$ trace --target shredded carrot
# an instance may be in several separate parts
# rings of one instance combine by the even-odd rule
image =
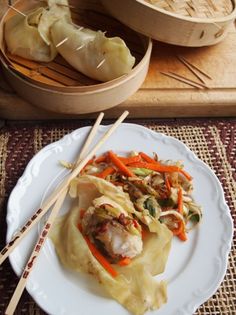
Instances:
[[[148,234],[148,231],[144,228],[143,227],[141,232],[142,238],[143,241],[147,236]]]
[[[170,172],[168,173],[174,172],[178,172],[182,174],[189,180],[193,179],[192,178],[187,172],[177,166],[173,165],[164,165],[159,163],[155,161],[155,163],[143,162],[131,163],[130,166],[134,167],[150,169],[159,172]]]
[[[178,193],[178,212],[181,214],[183,214],[183,197],[182,190],[183,189],[179,188]]]
[[[184,232],[184,228],[178,235],[179,239],[183,241],[186,241],[187,240],[187,236],[185,230]]]
[[[79,222],[77,226],[78,228],[82,235],[83,228],[82,230],[82,224],[80,223]]]
[[[115,153],[111,151],[110,152],[109,150],[108,155],[112,163],[118,168],[120,172],[124,174],[125,176],[130,177],[136,177],[132,171],[127,168],[125,164],[121,161]]]
[[[139,154],[143,159],[145,161],[151,163],[159,163],[157,161],[150,157],[146,154],[143,152],[139,152]]]
[[[178,226],[178,227],[174,229],[171,229],[171,230],[173,234],[174,235],[176,236],[183,241],[187,240],[187,236],[185,231],[185,227],[184,223],[180,220],[179,219]]]
[[[122,266],[126,266],[130,264],[131,263],[131,259],[127,257],[124,258],[118,262],[118,265]]]
[[[137,156],[128,157],[124,157],[118,156],[119,160],[120,160],[126,165],[137,162],[141,162],[141,156],[139,155],[135,155]]]
[[[165,184],[169,192],[171,191],[171,186],[169,178],[166,173],[165,175]]]
[[[182,174],[190,181],[192,180],[192,176],[185,171],[186,170],[181,169],[178,171]]]
[[[83,236],[90,250],[93,255],[103,267],[111,276],[115,277],[119,274],[117,272],[111,265],[107,260],[98,250],[95,246],[89,239],[87,236],[83,235],[82,230],[81,224],[78,224],[78,228]]]
[[[108,155],[104,154],[95,159],[95,163],[99,163],[104,162],[107,160],[107,156]]]
[[[178,226],[176,229],[173,229],[171,230],[173,234],[174,235],[178,236],[182,231],[183,227],[182,225],[182,221],[179,221]]]
[[[179,167],[175,166],[164,165],[156,163],[140,162],[136,162],[138,163],[132,163],[130,166],[134,167],[150,169],[159,172],[177,172],[181,169]]]
[[[80,209],[79,216],[81,220],[82,220],[86,211],[85,209]]]
[[[107,176],[113,174],[115,171],[116,170],[112,167],[108,167],[101,172],[100,173],[94,174],[94,176],[105,179]]]

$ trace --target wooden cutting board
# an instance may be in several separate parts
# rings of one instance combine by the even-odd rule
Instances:
[[[126,109],[130,111],[130,117],[137,118],[178,117],[200,117],[207,116],[211,117],[222,116],[236,116],[236,34],[235,27],[232,25],[228,35],[224,41],[217,45],[209,47],[197,48],[185,48],[154,42],[154,46],[149,71],[146,79],[141,88],[125,102],[113,108],[106,111],[106,117],[116,117],[122,110]],[[4,119],[19,120],[51,119],[92,118],[97,114],[75,115],[66,115],[49,112],[33,106],[15,94],[5,81],[1,72],[0,81],[0,117]],[[178,60],[177,55],[184,57],[193,64],[207,72],[213,79],[206,81],[210,89],[200,90],[189,86],[183,83],[167,77],[160,73],[161,71],[168,72],[173,72],[193,80],[198,81],[196,77]],[[0,7],[3,8],[2,4],[3,0],[0,0]]]

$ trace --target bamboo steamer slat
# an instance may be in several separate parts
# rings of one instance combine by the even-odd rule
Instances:
[[[4,40],[4,24],[6,20],[17,13],[12,10],[8,10],[1,21],[0,26],[0,61],[2,62],[4,74],[7,80],[17,93],[33,105],[55,112],[69,114],[81,114],[101,111],[115,106],[121,103],[138,90],[146,77],[149,65],[152,47],[151,40],[127,27],[105,14],[103,8],[97,1],[91,0],[85,2],[73,0],[69,3],[76,7],[72,15],[74,22],[97,30],[100,29],[107,32],[108,36],[119,36],[124,39],[131,52],[136,58],[136,64],[130,73],[116,79],[102,83],[89,78],[71,67],[60,55],[56,59],[49,63],[41,63],[10,55],[7,51]],[[20,0],[13,5],[22,12],[26,12],[36,7],[37,3],[35,0],[26,1]]]
[[[215,1],[211,0],[126,0],[101,0],[104,6],[110,14],[126,25],[154,39],[171,44],[192,47],[198,47],[212,45],[217,43],[223,40],[227,34],[229,27],[236,17],[236,11],[235,0],[219,0]]]

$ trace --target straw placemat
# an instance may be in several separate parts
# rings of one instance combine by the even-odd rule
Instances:
[[[166,120],[132,121],[168,135],[173,136],[184,142],[196,155],[210,166],[215,172],[222,184],[225,194],[226,200],[231,211],[232,216],[235,223],[236,217],[235,203],[236,199],[236,174],[235,170],[236,164],[236,119],[209,120],[203,119],[201,120]],[[15,126],[6,126],[0,130],[0,249],[4,246],[5,242],[6,228],[5,220],[7,199],[17,180],[21,175],[30,159],[43,147],[48,144],[57,140],[66,134],[75,129],[85,125],[92,125],[90,121],[76,121],[64,123],[43,123],[36,126],[19,124]],[[234,235],[234,241],[229,258],[227,273],[218,291],[206,302],[194,313],[200,315],[211,315],[236,314],[236,238]],[[0,314],[4,314],[4,311],[17,283],[17,278],[14,274],[7,260],[0,268]],[[15,314],[40,315],[45,314],[33,301],[26,291],[24,292]]]

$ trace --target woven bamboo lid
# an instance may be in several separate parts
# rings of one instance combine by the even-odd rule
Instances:
[[[192,47],[201,47],[215,44],[223,40],[227,34],[229,28],[232,24],[236,17],[236,9],[235,0],[146,0],[101,0],[108,12],[120,21],[133,29],[154,39],[171,44]]]
[[[152,4],[159,8],[163,9],[170,12],[183,16],[195,17],[200,18],[217,18],[226,16],[232,13],[233,9],[234,9],[233,4],[231,0],[174,0],[146,0],[147,2]]]

